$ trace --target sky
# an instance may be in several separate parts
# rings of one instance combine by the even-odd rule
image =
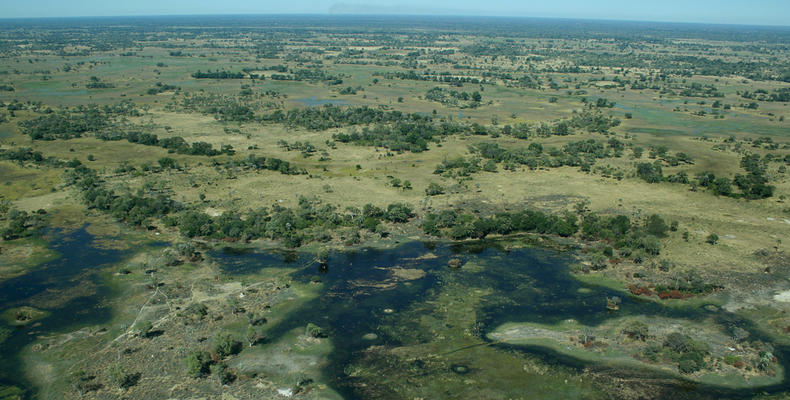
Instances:
[[[301,14],[402,14],[512,16],[655,21],[766,25],[790,25],[790,0],[554,0],[437,0],[433,1],[417,0],[287,0],[133,0],[0,0],[0,18],[154,15],[231,14]]]

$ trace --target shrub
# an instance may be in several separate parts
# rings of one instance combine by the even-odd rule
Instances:
[[[107,377],[110,383],[115,386],[119,388],[124,389],[133,386],[136,382],[135,376],[126,372],[120,364],[116,362],[108,367],[107,372]]]
[[[229,332],[220,332],[215,338],[213,344],[213,350],[218,356],[222,357],[226,357],[240,352],[242,347],[240,342],[233,337]]]
[[[192,351],[187,357],[185,361],[187,368],[187,375],[194,378],[198,378],[204,376],[209,372],[209,368],[211,360],[210,356],[207,352],[203,351]]]
[[[152,323],[149,321],[141,321],[137,323],[136,322],[134,329],[134,333],[138,335],[140,337],[145,338],[149,336],[153,327]]]
[[[312,323],[308,323],[305,333],[309,336],[315,338],[322,338],[327,337],[327,335],[324,330],[320,327]]]
[[[632,321],[623,329],[623,333],[633,339],[638,340],[644,341],[648,338],[649,330],[648,326],[644,323],[640,321]]]
[[[434,196],[443,194],[444,192],[444,188],[440,185],[436,183],[432,182],[431,182],[425,190],[426,195],[430,196]]]

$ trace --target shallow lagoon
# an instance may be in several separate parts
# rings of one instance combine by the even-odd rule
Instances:
[[[751,332],[753,338],[764,338],[750,323],[718,309],[702,307],[666,307],[657,302],[624,297],[619,312],[606,311],[606,298],[623,293],[576,280],[568,273],[571,256],[556,251],[531,248],[504,250],[491,241],[460,245],[411,242],[392,249],[362,249],[332,254],[326,267],[316,264],[310,254],[285,251],[216,250],[209,255],[227,274],[240,279],[265,272],[266,268],[291,268],[293,280],[320,286],[320,295],[269,328],[267,334],[273,343],[312,322],[327,330],[333,347],[329,364],[320,377],[346,398],[373,398],[388,394],[402,399],[416,396],[458,398],[484,393],[491,398],[530,398],[607,397],[584,373],[591,369],[614,378],[640,376],[662,382],[662,395],[693,398],[750,397],[757,393],[787,391],[787,383],[753,389],[728,389],[689,382],[672,374],[621,368],[616,365],[599,364],[554,351],[549,346],[500,344],[487,339],[489,333],[508,321],[550,324],[571,320],[594,326],[610,319],[641,315],[690,320],[712,318],[722,324],[736,322]],[[54,231],[47,235],[59,257],[19,277],[0,282],[0,307],[3,311],[26,305],[45,312],[40,318],[18,328],[4,321],[2,328],[11,333],[0,346],[3,365],[19,365],[18,351],[41,335],[72,330],[82,326],[106,323],[111,316],[103,304],[112,293],[97,273],[103,267],[120,262],[125,252],[102,249],[84,229],[67,233]],[[21,372],[11,368],[2,369],[2,382],[25,385]],[[788,349],[777,347],[775,353],[782,364],[788,359]],[[447,267],[450,259],[460,259],[463,266],[457,269]]]
[[[623,297],[619,312],[606,310],[606,297],[623,296],[621,292],[578,281],[569,274],[569,255],[548,250],[529,248],[506,251],[491,243],[461,245],[409,243],[392,250],[367,249],[331,255],[327,269],[310,262],[310,257],[267,253],[215,254],[229,272],[237,274],[270,267],[295,267],[294,278],[303,282],[320,280],[324,293],[268,332],[272,339],[312,322],[327,329],[335,347],[325,378],[346,398],[367,398],[394,392],[412,395],[437,396],[440,389],[452,398],[472,395],[478,390],[496,398],[518,397],[565,398],[583,394],[595,397],[595,389],[579,381],[583,372],[591,367],[614,377],[642,376],[664,381],[662,395],[699,398],[750,397],[759,392],[786,390],[784,383],[756,390],[719,388],[690,381],[670,372],[642,371],[607,363],[596,364],[537,345],[510,345],[492,342],[486,335],[502,324],[513,321],[552,324],[572,320],[587,325],[597,325],[610,319],[639,315],[684,320],[713,320],[722,325],[735,322],[752,332],[752,338],[764,338],[746,321],[714,307],[667,307],[653,301]],[[523,356],[523,364],[548,366],[553,372],[546,375],[527,372],[497,380],[498,374],[507,377],[514,353]],[[464,266],[459,269],[448,268],[448,261],[454,258],[462,260]],[[776,348],[780,361],[787,360],[787,349]],[[391,356],[419,349],[408,357]],[[434,381],[443,382],[438,388],[431,385]]]

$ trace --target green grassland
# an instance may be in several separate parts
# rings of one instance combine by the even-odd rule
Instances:
[[[124,196],[162,194],[182,207],[178,212],[194,211],[216,218],[227,212],[247,216],[259,209],[297,208],[303,196],[355,216],[368,203],[384,209],[393,202],[406,204],[415,212],[408,222],[381,221],[389,236],[347,225],[330,231],[325,242],[303,243],[310,250],[433,238],[421,228],[429,214],[448,210],[483,218],[502,211],[537,210],[554,215],[625,215],[637,224],[653,213],[678,226],[661,239],[661,252],[642,260],[616,255],[582,278],[626,291],[629,285],[665,286],[694,274],[726,293],[713,302],[753,317],[770,336],[781,337],[790,325],[789,304],[773,300],[773,295],[787,288],[790,217],[790,174],[790,103],[746,96],[745,92],[769,95],[790,91],[790,83],[783,76],[790,54],[781,43],[764,43],[746,36],[665,35],[659,40],[637,30],[604,34],[533,35],[522,31],[502,36],[495,30],[419,27],[380,28],[364,25],[353,33],[329,24],[312,29],[196,29],[162,24],[152,33],[133,29],[128,40],[110,39],[104,33],[120,35],[121,27],[92,28],[77,35],[92,46],[53,43],[10,29],[0,30],[0,84],[14,89],[0,92],[0,149],[6,154],[23,147],[42,153],[44,160],[0,158],[0,197],[2,226],[13,223],[12,212],[45,210],[47,227],[87,228],[98,235],[117,238],[132,232],[149,240],[196,241],[216,246],[239,237],[188,238],[163,215],[149,217],[136,227],[84,201],[84,194],[72,178],[73,160],[95,172],[102,187]],[[151,298],[144,266],[154,264],[148,248],[126,264],[135,266],[129,275],[103,271],[118,297],[109,331],[81,330],[65,338],[47,338],[46,346],[25,349],[23,357],[45,399],[70,388],[64,377],[51,372],[85,367],[95,373],[113,362],[120,344],[150,348],[163,345],[129,335],[124,324],[144,318],[168,330],[161,377],[129,389],[128,396],[184,396],[218,391],[195,379],[198,390],[175,382],[185,352],[171,332],[175,313],[164,299],[140,315]],[[340,136],[395,123],[352,123],[339,119],[327,130],[268,118],[275,114],[324,109],[307,104],[310,99],[341,102],[342,111],[364,107],[383,112],[397,111],[464,128],[427,141],[427,151],[392,151],[388,146],[339,141]],[[474,146],[492,143],[514,152],[540,143],[545,152],[588,139],[603,143],[613,139],[623,142],[624,152],[596,159],[590,171],[575,165],[529,167],[502,162],[464,176],[434,173],[439,165],[459,157],[475,160]],[[177,296],[179,308],[206,302],[215,316],[247,287],[206,262],[188,262],[163,274],[160,280],[198,285]],[[746,172],[740,162],[749,153],[765,159],[763,174],[774,193],[766,198],[718,195],[694,183],[696,174],[707,172],[730,179]],[[33,138],[26,125],[54,115],[76,115],[87,105],[110,106],[126,103],[134,113],[100,111],[101,128],[82,131],[78,137]],[[0,279],[7,280],[53,257],[32,234],[0,240]],[[284,357],[282,349],[302,345],[301,368],[311,371],[327,360],[332,340],[312,340],[294,331],[273,346],[255,350],[256,357]],[[101,136],[131,132],[157,135],[159,140],[181,138],[188,144],[204,142],[216,149],[231,145],[234,153],[201,154]],[[619,123],[601,131],[573,127],[568,134],[537,134],[538,127],[592,114],[615,117]],[[276,373],[241,356],[231,366],[244,374],[265,376],[257,388],[271,396],[295,376]],[[313,287],[294,284],[285,298],[268,292],[273,322],[317,295]],[[178,333],[195,343],[225,329],[240,335],[244,324],[233,318]],[[647,182],[636,174],[637,163],[661,163],[665,177],[685,171],[691,183]],[[231,164],[254,155],[284,160],[305,174],[292,174]],[[481,101],[438,102],[425,97],[434,88],[480,94]],[[391,350],[388,356],[407,360],[413,352],[447,352],[449,344],[440,342]],[[614,243],[576,235],[581,266],[600,248]],[[669,154],[686,153],[694,163],[664,163],[649,153],[662,145]],[[285,280],[287,271],[270,271],[270,275],[243,278],[275,286]],[[243,79],[197,79],[195,72],[243,72]],[[433,329],[452,338],[452,346],[473,345],[475,340],[443,331],[438,324]],[[499,132],[519,124],[532,126],[525,138]],[[521,368],[511,354],[503,351],[490,361]],[[282,238],[258,237],[252,246],[278,246]],[[319,381],[310,397],[337,395]],[[379,367],[357,365],[359,375],[370,380]],[[564,352],[565,341],[531,343]],[[691,300],[650,300],[693,304],[711,293],[697,293]],[[309,142],[316,150],[308,153],[286,145]],[[570,355],[600,359],[583,348],[573,348]],[[588,389],[587,383],[573,382],[566,394]],[[239,393],[255,393],[255,383],[248,379]],[[96,356],[74,363],[74,354],[85,352]],[[425,193],[430,184],[440,184],[443,193]],[[60,36],[60,28],[44,26],[40,31]],[[381,385],[385,390],[401,376],[386,370],[394,375]],[[227,110],[235,107],[250,111],[242,117]],[[715,383],[716,377],[700,375],[698,381]],[[565,374],[548,374],[553,383],[565,378]],[[413,77],[446,77],[447,83]],[[447,316],[470,325],[469,316]],[[758,65],[747,69],[726,69],[731,65]],[[596,107],[600,98],[616,104]],[[706,243],[712,233],[719,236],[715,244]],[[362,241],[348,242],[358,231]],[[474,134],[481,125],[487,134]],[[164,167],[170,158],[177,167]]]

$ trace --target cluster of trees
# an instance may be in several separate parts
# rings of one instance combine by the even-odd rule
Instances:
[[[554,121],[549,123],[532,124],[522,123],[515,125],[506,125],[497,131],[497,133],[522,139],[528,139],[534,137],[567,136],[579,131],[606,133],[612,128],[620,125],[621,121],[614,117],[605,115],[599,112],[584,111],[579,113],[575,113],[572,118]]]
[[[328,233],[339,228],[366,229],[372,232],[382,232],[381,221],[396,223],[408,222],[414,215],[412,209],[404,204],[394,203],[384,209],[368,204],[361,210],[350,208],[343,212],[338,212],[335,206],[300,197],[298,206],[292,209],[275,205],[270,209],[262,208],[243,215],[237,212],[229,211],[217,217],[212,217],[200,211],[190,210],[165,218],[165,223],[178,227],[182,234],[188,237],[203,237],[221,239],[251,240],[259,238],[268,238],[282,241],[286,247],[298,247],[307,242],[315,240],[322,241],[332,239]]]
[[[282,123],[292,127],[301,127],[312,130],[324,130],[346,126],[402,122],[430,122],[432,118],[415,114],[409,114],[398,111],[385,111],[365,106],[361,107],[340,107],[329,104],[320,107],[309,107],[302,109],[295,109],[285,112],[278,110],[262,117],[262,121]]]
[[[677,363],[678,369],[681,373],[694,373],[707,366],[705,360],[710,354],[709,347],[706,343],[694,340],[687,335],[677,332],[673,332],[666,337],[662,345],[652,344],[647,346],[644,351],[645,357],[656,362],[660,357],[668,359]]]
[[[506,169],[513,170],[518,165],[523,165],[533,169],[540,167],[551,168],[556,168],[564,166],[576,166],[581,167],[583,171],[590,171],[591,166],[595,164],[597,159],[620,157],[625,144],[615,138],[611,138],[608,142],[603,142],[593,139],[567,142],[561,149],[553,147],[545,151],[541,143],[533,142],[527,147],[523,147],[512,149],[505,149],[494,143],[481,143],[469,147],[472,153],[485,159],[504,164]]]
[[[239,122],[247,122],[255,120],[255,109],[252,103],[240,99],[232,96],[225,96],[217,94],[187,94],[182,97],[180,103],[170,103],[166,108],[172,110],[178,107],[184,110],[212,115],[218,120],[222,121]]]
[[[289,162],[276,158],[271,157],[257,156],[250,154],[247,158],[239,160],[229,160],[224,163],[225,168],[230,169],[239,167],[244,168],[248,168],[256,170],[267,170],[276,171],[286,175],[300,175],[307,174],[307,171],[303,168],[296,167]]]
[[[199,70],[191,75],[194,79],[244,79],[245,75],[241,72],[231,72],[223,70],[210,71],[204,72]]]
[[[397,122],[391,125],[379,124],[349,133],[334,134],[333,139],[342,143],[353,143],[359,145],[383,147],[396,152],[422,152],[428,150],[428,142],[438,142],[442,136],[453,132],[457,126],[449,123],[435,124],[425,121],[412,121]]]
[[[35,151],[31,148],[17,148],[15,149],[0,149],[0,159],[14,161],[23,164],[28,162],[39,165],[46,165],[60,168],[61,167],[74,167],[80,164],[79,160],[75,159],[71,161],[63,161],[54,157],[46,157],[39,151]]]
[[[46,213],[43,209],[35,213],[31,213],[14,209],[9,210],[8,206],[4,204],[0,204],[0,217],[6,221],[6,226],[0,230],[0,236],[4,240],[10,240],[27,237],[34,236],[44,224],[44,217]]]
[[[229,211],[217,217],[212,217],[201,211],[186,208],[169,199],[165,194],[140,190],[134,193],[117,194],[112,190],[106,189],[95,171],[83,166],[78,166],[67,173],[67,180],[81,191],[83,200],[88,207],[107,212],[120,221],[140,227],[153,218],[161,218],[166,225],[177,227],[185,237],[201,237],[218,239],[251,240],[264,237],[282,241],[286,247],[300,247],[303,243],[315,240],[324,241],[332,238],[328,233],[342,227],[355,230],[357,238],[359,228],[385,234],[381,222],[405,223],[415,216],[413,210],[405,204],[392,203],[385,210],[368,203],[362,210],[351,207],[339,213],[335,206],[300,197],[298,206],[292,209],[274,205],[271,209],[263,208],[243,214],[236,211]],[[28,218],[18,217],[13,225],[13,232],[30,225]]]
[[[717,176],[712,172],[707,171],[698,173],[695,177],[695,181],[691,181],[686,173],[682,171],[676,174],[666,177],[662,173],[661,161],[650,163],[636,163],[636,175],[650,184],[665,181],[676,183],[691,184],[692,188],[704,187],[717,196],[738,197],[752,200],[772,197],[775,187],[768,184],[768,179],[766,175],[766,162],[755,154],[747,154],[741,158],[740,166],[748,173],[744,174],[736,174],[733,179]],[[735,192],[733,185],[739,189],[740,193]]]
[[[163,82],[157,82],[153,88],[148,89],[146,93],[149,95],[157,95],[157,94],[169,91],[175,91],[180,90],[180,87],[172,85],[166,84],[161,83]]]
[[[190,145],[186,140],[179,136],[161,139],[155,134],[136,132],[103,132],[95,134],[97,138],[107,141],[112,141],[124,139],[131,143],[135,143],[144,145],[161,147],[178,154],[194,155],[215,156],[223,154],[230,155],[235,154],[235,151],[231,145],[222,145],[220,149],[216,149],[209,143],[200,141],[194,142]]]
[[[101,132],[111,126],[117,116],[139,116],[140,114],[133,103],[126,101],[113,105],[101,106],[93,105],[81,105],[71,110],[67,109],[53,112],[49,109],[45,110],[45,115],[29,120],[19,122],[20,129],[34,140],[48,140],[77,138],[89,132]]]
[[[528,210],[510,213],[500,213],[490,217],[479,217],[469,214],[461,214],[453,210],[447,210],[436,213],[430,213],[426,215],[422,227],[425,233],[434,236],[447,237],[457,240],[472,238],[480,239],[492,234],[506,234],[522,232],[533,232],[547,234],[553,234],[565,237],[573,236],[578,230],[577,219],[575,215],[567,214],[561,217],[538,211]]]
[[[381,76],[387,79],[394,79],[438,82],[450,84],[456,86],[461,86],[466,83],[475,84],[482,84],[487,83],[485,79],[481,80],[477,78],[470,77],[454,76],[448,74],[426,71],[422,74],[418,74],[416,71],[411,70],[406,72],[396,72],[374,73],[374,76]]]
[[[90,81],[86,84],[86,88],[91,89],[100,89],[115,88],[116,86],[115,84],[101,81],[101,79],[95,76],[90,77]]]
[[[81,165],[74,168],[67,173],[67,182],[78,188],[82,194],[83,202],[90,208],[94,208],[109,213],[118,220],[134,226],[140,226],[146,223],[150,218],[160,218],[172,212],[183,208],[176,203],[163,193],[144,193],[142,189],[134,193],[125,193],[119,194],[112,190],[105,188],[96,171]]]
[[[279,74],[274,74],[270,75],[271,80],[290,81],[324,82],[331,85],[339,85],[343,83],[343,79],[337,76],[330,75],[320,69],[299,69],[290,71],[291,75]]]
[[[477,91],[470,93],[463,91],[448,90],[440,87],[435,87],[426,92],[425,99],[428,100],[438,102],[444,105],[456,107],[459,106],[459,101],[468,102],[462,106],[474,108],[478,106],[482,100],[482,95]]]
[[[775,102],[790,102],[790,88],[780,88],[774,90],[773,93],[769,93],[768,91],[761,89],[756,90],[753,92],[746,91],[740,94],[742,98],[762,101]]]
[[[484,238],[490,234],[533,233],[549,234],[567,237],[579,234],[582,239],[600,241],[609,244],[599,250],[605,258],[603,263],[594,267],[605,267],[606,258],[615,258],[614,249],[618,249],[618,257],[630,257],[640,263],[644,257],[659,255],[661,250],[660,238],[665,237],[671,228],[659,215],[653,214],[643,220],[633,222],[629,217],[622,215],[601,215],[594,213],[588,213],[580,220],[576,214],[566,213],[560,216],[533,210],[526,210],[514,212],[502,212],[489,217],[476,216],[451,210],[426,214],[422,227],[425,233],[434,236],[447,237],[457,240],[471,238]]]

